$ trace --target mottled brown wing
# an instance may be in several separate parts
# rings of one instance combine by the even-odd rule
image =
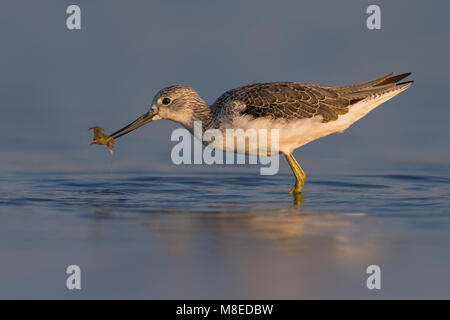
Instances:
[[[347,113],[350,100],[339,96],[336,92],[325,87],[297,83],[277,82],[272,83],[260,83],[231,90],[224,94],[215,102],[214,107],[224,106],[231,101],[241,101],[245,103],[246,107],[240,113],[251,115],[255,117],[266,117],[288,119],[297,119],[310,118],[319,115],[323,116],[323,121],[326,122],[337,119],[338,115]]]
[[[230,90],[217,99],[213,106],[213,110],[218,110],[227,106],[233,101],[240,101],[244,103],[246,107],[240,113],[250,115],[257,117],[267,117],[285,119],[301,119],[310,118],[316,116],[321,116],[323,122],[329,122],[337,119],[339,115],[347,113],[351,105],[363,99],[395,89],[398,81],[409,75],[409,73],[400,75],[394,77],[390,74],[375,80],[350,86],[338,87],[325,86],[299,82],[284,82],[258,83]]]

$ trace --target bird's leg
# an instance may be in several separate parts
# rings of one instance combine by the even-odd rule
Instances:
[[[292,188],[289,193],[292,194],[296,193],[300,193],[305,183],[306,177],[306,175],[292,154],[292,153],[288,152],[290,153],[284,154],[296,178],[296,180],[295,184]]]

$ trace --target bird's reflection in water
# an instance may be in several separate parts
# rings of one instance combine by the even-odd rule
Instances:
[[[230,201],[210,202],[207,206],[193,209],[186,201],[171,202],[172,208],[163,208],[152,205],[135,207],[118,202],[110,201],[95,205],[90,239],[97,243],[114,242],[114,248],[119,247],[124,256],[139,260],[141,264],[155,270],[160,270],[161,278],[153,278],[147,289],[151,293],[157,283],[169,297],[176,291],[180,296],[188,294],[198,286],[207,287],[213,282],[220,286],[225,292],[236,292],[247,293],[262,298],[307,295],[313,287],[326,290],[333,278],[322,276],[341,272],[339,276],[351,281],[368,265],[374,261],[385,261],[386,256],[395,256],[398,247],[389,244],[400,242],[398,236],[387,233],[380,234],[372,223],[363,223],[367,218],[365,213],[326,212],[315,212],[311,205],[304,205],[307,194],[297,194],[294,198],[286,197],[279,201],[275,197],[259,205],[255,202],[238,202],[234,204]],[[275,279],[268,286],[267,279]]]
[[[108,230],[109,226],[104,224],[105,220],[115,217],[114,210],[114,204],[109,201],[102,203],[99,205],[94,206],[93,215],[93,219],[90,232],[92,237],[95,239],[101,239],[105,237],[105,229]]]
[[[295,206],[301,207],[304,204],[305,200],[305,195],[302,193],[296,193],[292,196],[294,196],[294,202],[293,202]]]
[[[230,254],[228,249],[233,248],[235,257],[239,256],[240,250],[247,255],[253,255],[262,250],[291,251],[295,252],[306,251],[312,253],[318,251],[327,252],[331,255],[348,255],[357,258],[367,254],[370,247],[371,238],[378,235],[373,232],[360,232],[358,221],[351,221],[359,215],[353,214],[316,213],[309,211],[304,212],[298,209],[304,201],[305,196],[300,196],[295,200],[294,206],[268,210],[233,210],[229,207],[224,211],[216,207],[217,212],[183,211],[172,211],[158,214],[153,218],[144,222],[148,229],[150,238],[156,237],[159,241],[159,245],[172,252],[195,252],[199,246],[205,246],[217,253]],[[248,252],[249,246],[253,248],[251,253]],[[362,212],[359,216],[365,216]]]
[[[94,214],[97,216],[113,216],[113,212],[111,207],[106,207],[103,205],[101,205],[94,209]]]
[[[256,202],[234,204],[230,202],[211,203],[203,208],[190,209],[189,203],[172,202],[173,208],[159,208],[151,206],[141,206],[134,208],[124,206],[123,202],[109,200],[94,206],[94,222],[92,232],[93,236],[98,239],[108,235],[102,232],[113,220],[125,229],[123,218],[132,218],[131,225],[138,224],[145,226],[151,243],[156,244],[163,251],[182,254],[189,254],[197,251],[199,246],[208,248],[219,254],[230,255],[229,248],[233,247],[235,259],[239,260],[242,254],[260,256],[259,250],[274,250],[279,253],[289,251],[313,254],[317,251],[328,252],[329,256],[355,258],[365,256],[370,250],[371,237],[378,236],[372,232],[361,232],[356,217],[366,215],[362,213],[325,213],[315,212],[305,205],[307,195],[300,193],[293,195],[292,202],[273,200],[273,202],[264,202],[260,205]],[[247,252],[249,247],[253,247],[252,253]]]

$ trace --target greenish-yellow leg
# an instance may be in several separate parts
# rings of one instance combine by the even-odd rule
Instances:
[[[295,184],[292,188],[289,193],[291,194],[300,193],[305,183],[306,179],[306,175],[305,173],[296,160],[292,154],[293,153],[287,153],[289,154],[284,154],[295,176],[296,180]]]

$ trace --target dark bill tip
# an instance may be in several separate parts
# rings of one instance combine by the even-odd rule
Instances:
[[[151,112],[147,112],[147,113],[141,116],[137,119],[126,126],[109,135],[115,139],[132,131],[152,121],[153,117],[154,117],[155,113]]]

